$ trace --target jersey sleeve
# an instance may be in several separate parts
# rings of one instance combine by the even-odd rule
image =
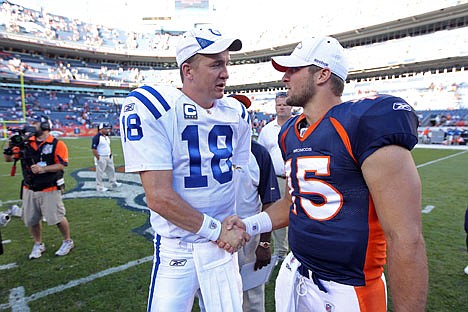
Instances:
[[[59,163],[65,166],[68,166],[68,149],[66,145],[63,141],[59,140],[58,139],[57,145],[55,151],[55,155],[54,159],[55,163]]]
[[[94,136],[93,136],[92,140],[91,149],[97,149],[97,147],[99,144],[99,134],[98,134]]]
[[[418,118],[413,109],[407,102],[400,98],[391,96],[383,96],[372,100],[368,99],[363,103],[357,105],[362,105],[365,109],[359,118],[357,127],[351,142],[356,142],[355,153],[357,159],[361,165],[365,159],[379,148],[389,145],[398,145],[410,150],[415,146],[418,141],[417,126],[418,128]]]
[[[175,109],[174,107],[180,92],[176,88],[163,87],[156,88],[149,86],[143,86],[129,93],[123,104],[120,116],[120,126],[121,140],[125,163],[125,172],[136,172],[150,170],[172,170],[173,129]]]
[[[234,165],[242,166],[248,164],[250,159],[251,133],[250,117],[247,111],[241,102],[233,98],[224,98],[229,104],[229,106],[233,107],[239,115],[238,125],[237,142],[234,151],[232,161]]]
[[[256,142],[252,141],[252,152],[255,158],[260,169],[260,176],[258,188],[258,193],[260,197],[262,204],[266,204],[274,202],[280,199],[280,193],[274,167],[270,155],[266,149],[266,148]]]

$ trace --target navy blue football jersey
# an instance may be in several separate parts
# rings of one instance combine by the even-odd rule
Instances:
[[[322,118],[300,135],[300,124],[306,120],[304,115],[297,116],[289,120],[282,128],[279,135],[279,144],[285,161],[287,174],[293,202],[290,213],[289,230],[289,242],[291,250],[302,264],[323,279],[356,286],[365,285],[366,281],[380,278],[385,263],[386,253],[385,238],[375,211],[372,200],[361,170],[364,160],[376,150],[387,145],[398,145],[411,150],[417,142],[417,133],[418,119],[412,107],[401,98],[385,95],[379,95],[375,97],[341,103],[328,111]]]

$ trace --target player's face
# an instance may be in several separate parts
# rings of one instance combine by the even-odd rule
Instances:
[[[308,67],[301,67],[297,68],[288,68],[284,75],[282,80],[286,85],[288,89],[288,96],[286,101],[287,105],[299,107],[304,107],[313,97],[316,93],[316,88],[314,84],[313,75],[309,70]]]
[[[223,97],[227,80],[229,77],[227,67],[230,60],[229,51],[227,50],[218,54],[208,55],[201,55],[193,65],[192,68],[194,87],[197,93],[210,100],[219,99]]]

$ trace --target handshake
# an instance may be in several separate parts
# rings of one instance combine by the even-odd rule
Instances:
[[[221,233],[216,243],[219,247],[224,249],[228,252],[232,253],[237,251],[241,249],[250,239],[250,235],[246,231],[246,226],[242,220],[238,216],[234,215],[232,216],[226,217],[222,223]]]

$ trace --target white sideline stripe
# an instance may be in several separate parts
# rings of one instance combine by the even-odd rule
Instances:
[[[0,265],[0,270],[6,270],[11,269],[17,267],[17,264],[15,263],[8,263],[10,264]]]
[[[419,168],[436,163],[440,161],[441,161],[454,157],[458,156],[465,153],[468,153],[468,151],[465,151],[461,152],[451,155],[437,159],[423,164],[418,165],[416,168]]]
[[[0,200],[0,207],[4,205],[4,204],[17,203],[21,203],[21,200],[10,200],[4,201]]]
[[[426,214],[431,212],[431,211],[436,207],[432,205],[428,205],[422,210],[423,211],[421,212]]]
[[[123,271],[131,267],[147,262],[152,261],[153,256],[150,256],[136,260],[131,261],[123,265],[105,270],[88,276],[86,277],[71,281],[67,283],[41,291],[24,298],[24,302],[27,303],[47,296],[52,294],[57,293],[76,286],[93,281],[93,280],[121,271]],[[4,310],[12,307],[11,302],[8,304],[0,304],[0,310]],[[28,310],[16,310],[14,311],[30,311]],[[11,290],[11,292],[17,289],[16,288]]]

